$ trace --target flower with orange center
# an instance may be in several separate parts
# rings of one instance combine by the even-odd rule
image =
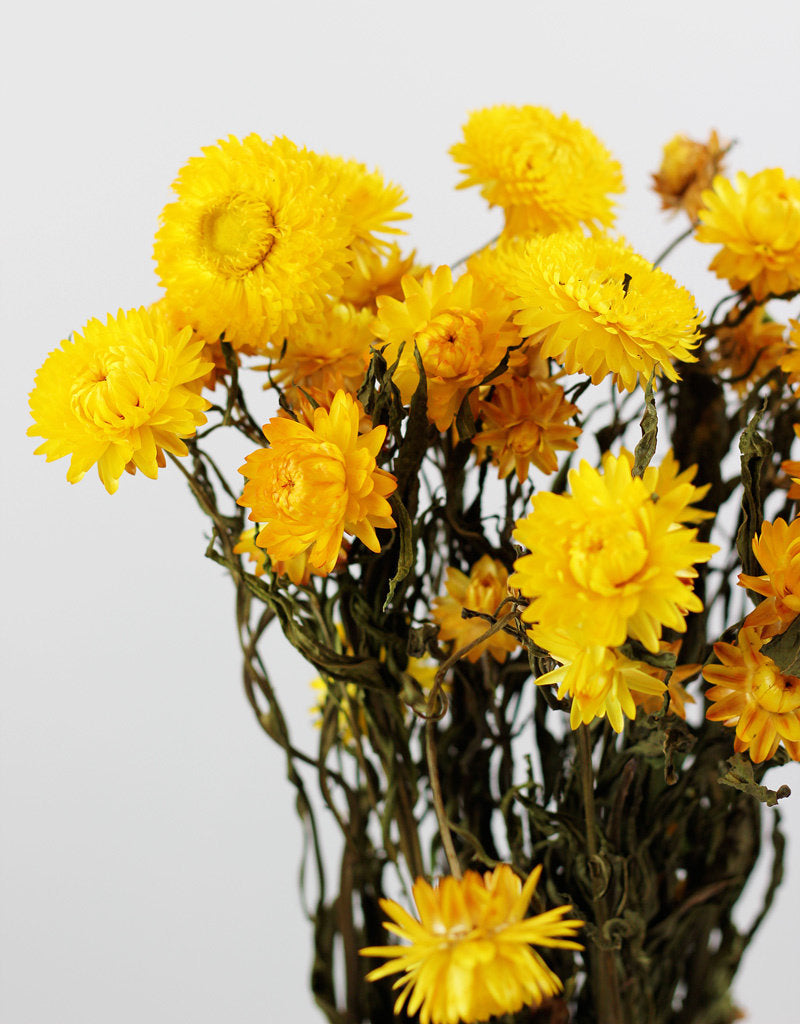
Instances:
[[[507,863],[481,875],[469,870],[461,878],[445,877],[434,886],[419,877],[412,888],[418,919],[393,900],[382,899],[379,904],[391,920],[384,927],[410,944],[368,947],[359,951],[365,956],[385,958],[387,962],[366,975],[371,982],[401,972],[395,987],[402,989],[393,1009],[398,1015],[406,1004],[409,1017],[419,1012],[420,1024],[471,1024],[487,1020],[494,1015],[514,1014],[524,1006],[535,1007],[562,990],[561,982],[532,946],[579,950],[584,948],[573,940],[583,921],[563,919],[572,908],[567,904],[531,917],[526,917],[542,868],[536,867],[523,884]]]
[[[514,538],[531,552],[515,561],[515,573],[508,582],[532,601],[523,613],[524,621],[564,633],[579,649],[620,647],[628,636],[638,640],[649,650],[657,653],[663,626],[683,633],[686,612],[702,610],[702,603],[692,589],[691,581],[697,574],[693,564],[707,561],[718,548],[696,540],[696,531],[681,525],[696,514],[690,502],[703,494],[684,478],[676,487],[673,474],[664,474],[666,501],[648,486],[659,479],[655,468],[647,481],[632,475],[633,458],[624,450],[618,458],[607,452],[602,461],[603,474],[584,461],[568,474],[572,496],[540,492],[532,498],[533,512],[517,522]]]
[[[720,278],[727,279],[735,291],[748,286],[755,299],[762,300],[769,294],[780,294],[800,288],[800,179],[787,177],[780,168],[765,169],[752,176],[738,171],[734,184],[720,175],[714,179],[712,188],[702,194],[703,207],[699,212],[700,227],[695,231],[698,241],[723,245],[709,266]]]
[[[788,350],[783,338],[784,326],[769,319],[763,307],[757,307],[735,327],[721,327],[716,334],[717,346],[711,357],[715,372],[726,371],[728,380],[740,396],[744,395],[752,385],[781,363]]]
[[[707,710],[706,718],[736,728],[735,751],[742,752],[748,750],[753,761],[758,764],[773,757],[781,741],[792,760],[800,760],[800,679],[782,673],[776,664],[760,650],[765,640],[757,629],[745,627],[739,633],[736,646],[722,642],[714,644],[714,653],[722,664],[706,666],[703,671],[704,678],[713,685],[705,693],[712,706]]]
[[[385,341],[384,356],[390,366],[400,359],[393,378],[404,403],[409,403],[420,379],[414,348],[419,351],[427,381],[428,417],[440,431],[450,428],[465,396],[500,365],[512,337],[505,327],[511,309],[501,289],[475,283],[470,274],[464,274],[454,284],[450,267],[440,266],[434,274],[427,270],[420,281],[406,275],[402,282],[404,302],[385,296],[376,298],[379,312],[373,326],[376,335]]]
[[[752,539],[753,551],[765,574],[759,576],[740,574],[738,581],[739,585],[766,597],[747,617],[744,623],[750,627],[758,627],[765,638],[782,633],[800,612],[800,518],[796,518],[788,525],[781,517],[773,523],[767,522],[763,523],[760,535]]]
[[[582,428],[566,422],[580,410],[564,398],[564,390],[557,384],[532,378],[512,378],[497,382],[488,399],[480,401],[478,408],[483,428],[471,439],[481,461],[487,458],[491,449],[491,461],[498,466],[499,477],[503,479],[515,470],[521,484],[527,479],[530,464],[547,474],[555,472],[558,466],[556,451],[568,451],[577,449],[576,439]]]
[[[708,143],[701,143],[681,134],[675,136],[663,147],[662,164],[658,171],[652,175],[654,191],[660,196],[663,210],[674,212],[683,208],[692,221],[696,221],[701,202],[701,193],[710,186],[715,175],[721,172],[723,158],[730,148],[730,144],[721,146],[716,131],[712,131]]]
[[[478,617],[462,618],[462,610],[466,609],[492,616],[496,614],[500,605],[508,595],[508,573],[502,563],[485,554],[472,567],[468,576],[453,567],[448,567],[445,584],[448,596],[436,597],[430,606],[433,617],[439,626],[439,638],[443,641],[454,641],[455,649],[461,649],[476,640],[487,631],[489,625],[486,620]],[[503,662],[518,645],[516,640],[510,635],[500,631],[474,647],[464,656],[471,662],[476,662],[483,652],[488,652],[497,662]]]
[[[329,410],[315,409],[313,428],[285,417],[273,417],[263,428],[270,447],[250,454],[239,471],[248,478],[238,504],[251,508],[250,521],[264,523],[256,542],[274,560],[286,560],[307,551],[310,567],[329,574],[336,564],[345,532],[356,535],[372,552],[381,550],[375,530],[396,527],[387,498],[397,488],[394,476],[377,467],[376,460],[387,432],[384,425],[358,436],[359,411],[355,399],[339,390]]]

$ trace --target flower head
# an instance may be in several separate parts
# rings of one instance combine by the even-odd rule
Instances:
[[[363,948],[361,955],[387,958],[387,962],[366,975],[371,981],[402,972],[394,986],[401,989],[394,1009],[398,1014],[406,1004],[409,1016],[419,1011],[421,1024],[471,1024],[499,1014],[514,1013],[526,1005],[536,1006],[563,989],[560,981],[532,946],[581,950],[574,937],[584,922],[563,918],[572,909],[568,904],[532,917],[525,917],[542,869],[535,868],[523,885],[509,865],[503,864],[483,875],[468,870],[461,879],[448,876],[433,886],[420,877],[412,888],[419,920],[394,901],[381,899],[382,910],[392,919],[385,928],[410,944]]]
[[[609,195],[624,191],[621,168],[594,134],[579,122],[541,107],[500,105],[473,112],[463,128],[463,141],[451,147],[450,153],[462,167],[465,180],[457,187],[480,186],[481,193],[491,206],[499,206],[505,211],[507,232],[511,234],[547,233],[573,229],[583,225],[593,229],[599,225],[610,227],[613,223],[613,203]]]
[[[722,664],[705,666],[703,676],[712,685],[705,693],[711,704],[705,716],[710,720],[721,722],[736,729],[734,748],[737,752],[749,751],[752,760],[758,764],[773,757],[781,741],[793,760],[800,760],[800,679],[782,673],[776,664],[759,650],[765,641],[758,629],[746,627],[739,632],[736,646],[722,642],[714,644],[714,653]]]
[[[335,164],[282,138],[268,143],[253,133],[241,141],[233,137],[203,149],[203,156],[190,159],[172,186],[179,198],[164,208],[154,250],[158,273],[172,307],[191,311],[194,325],[209,342],[223,334],[237,348],[248,345],[258,348],[277,342],[297,323],[317,318],[330,296],[339,296],[353,256],[354,227],[345,210],[346,192]]]
[[[415,355],[415,345],[419,352],[427,379],[428,417],[440,431],[451,427],[464,397],[500,364],[510,340],[505,326],[511,309],[502,291],[488,284],[479,287],[468,272],[453,283],[450,267],[442,266],[434,274],[427,270],[420,281],[408,276],[403,278],[402,285],[405,298],[402,302],[387,296],[378,296],[378,315],[373,325],[376,335],[386,342],[384,355],[390,366],[399,359],[393,378],[405,404],[410,401],[419,380],[419,373]]]
[[[680,379],[672,361],[696,361],[691,350],[698,345],[701,316],[690,293],[622,241],[603,236],[586,237],[577,233],[558,233],[504,246],[498,257],[504,262],[507,286],[515,293],[516,321],[526,335],[537,335],[543,357],[554,357],[569,373],[584,372],[595,384],[613,372],[619,390],[634,391],[638,379],[647,380],[653,369],[673,380]]]
[[[714,177],[721,171],[723,158],[730,148],[730,144],[721,146],[716,131],[712,131],[707,143],[701,143],[681,134],[676,135],[664,146],[661,167],[653,176],[653,188],[661,198],[662,209],[674,212],[683,208],[692,221],[696,220],[701,203],[701,193],[710,186]]]
[[[341,299],[358,309],[369,308],[373,313],[377,312],[377,296],[386,295],[402,301],[403,295],[401,281],[404,276],[420,277],[424,268],[415,264],[416,253],[412,251],[408,256],[403,256],[398,244],[392,243],[386,251],[367,250],[362,254],[351,275],[345,280]]]
[[[471,568],[468,576],[455,568],[448,566],[445,584],[448,595],[435,598],[431,607],[432,616],[439,625],[439,638],[443,641],[454,641],[457,650],[476,640],[488,630],[487,620],[475,616],[467,618],[462,617],[462,611],[466,609],[492,616],[496,614],[500,605],[508,595],[508,573],[503,564],[485,554]],[[503,662],[509,653],[517,649],[518,643],[512,636],[500,631],[470,650],[465,656],[471,662],[476,662],[483,652],[488,652],[497,662]]]
[[[720,175],[714,179],[712,188],[702,194],[703,208],[699,211],[700,226],[695,233],[698,241],[723,245],[713,259],[709,267],[720,277],[729,281],[732,288],[739,290],[748,285],[753,296],[761,301],[769,294],[781,294],[800,287],[800,179],[786,177],[781,168],[765,169],[751,176],[739,171],[735,178],[735,184]]]
[[[520,483],[525,482],[531,464],[544,473],[554,473],[558,465],[556,451],[576,450],[581,427],[566,422],[578,412],[579,408],[565,399],[563,389],[555,382],[538,380],[534,377],[512,377],[496,384],[488,398],[480,401],[478,408],[483,428],[471,439],[481,461],[491,453],[492,462],[498,466],[499,476],[502,480],[515,470]]]
[[[387,497],[397,488],[395,478],[375,464],[387,430],[382,425],[359,437],[359,411],[355,399],[339,390],[329,410],[315,409],[313,428],[286,417],[274,417],[263,428],[270,447],[250,454],[240,470],[248,479],[238,504],[251,508],[250,520],[265,524],[257,536],[257,545],[264,547],[272,560],[286,560],[307,551],[310,567],[326,574],[332,571],[339,556],[344,532],[356,535],[372,552],[381,549],[374,529],[395,527]]]
[[[602,474],[584,461],[569,473],[571,496],[540,492],[532,498],[533,512],[517,522],[514,538],[531,552],[518,559],[509,584],[533,600],[522,615],[525,621],[563,632],[579,649],[620,647],[628,636],[640,641],[649,650],[657,653],[663,626],[683,633],[687,611],[702,611],[702,603],[690,586],[696,574],[694,563],[707,561],[718,548],[696,540],[696,531],[681,524],[691,518],[690,499],[701,491],[684,480],[676,489],[674,482],[665,489],[673,492],[673,499],[662,502],[642,478],[632,476],[632,458],[624,451],[620,456],[604,455]]]
[[[796,518],[788,525],[781,517],[773,523],[764,522],[759,536],[753,538],[753,551],[764,572],[760,577],[741,573],[738,584],[765,597],[746,618],[745,624],[750,627],[759,627],[762,637],[771,637],[784,631],[800,612],[800,518]]]
[[[787,347],[783,339],[784,326],[768,318],[763,307],[757,307],[734,327],[721,326],[716,335],[717,345],[712,355],[712,362],[715,372],[727,372],[727,378],[739,396],[743,396],[759,380],[781,363],[787,352]]]
[[[77,483],[94,464],[108,493],[116,492],[122,472],[139,470],[152,479],[165,464],[163,451],[183,457],[188,451],[181,438],[191,437],[206,420],[204,413],[210,403],[200,395],[201,383],[213,366],[201,357],[203,341],[192,337],[191,327],[175,332],[165,319],[141,309],[109,315],[105,324],[95,319],[51,353],[37,374],[35,386],[30,395],[30,407],[34,422],[27,435],[46,438],[35,454],[45,454],[48,461],[71,455],[67,481]]]

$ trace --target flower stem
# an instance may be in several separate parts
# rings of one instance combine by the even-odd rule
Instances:
[[[596,873],[599,850],[597,839],[597,825],[594,795],[594,780],[590,736],[588,726],[581,724],[577,731],[577,741],[581,785],[583,801],[589,873],[593,884],[593,902],[595,914],[595,922],[600,941],[591,962],[593,984],[598,1014],[598,1024],[624,1024],[616,967],[611,951],[602,947],[604,927],[608,919],[608,912],[601,880]]]
[[[443,845],[452,876],[458,880],[462,877],[461,869],[455,849],[449,824],[443,800],[438,768],[435,738],[436,722],[435,718],[430,718],[426,721],[425,730],[425,747],[433,802]]]

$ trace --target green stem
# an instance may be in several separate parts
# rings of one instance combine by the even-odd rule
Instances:
[[[594,794],[594,777],[589,727],[581,723],[577,731],[579,768],[583,801],[589,873],[592,880],[595,921],[600,941],[591,961],[592,976],[598,1015],[598,1024],[623,1024],[626,1019],[623,1015],[615,961],[611,951],[602,947],[604,927],[609,918],[604,893],[600,888],[600,880],[595,874],[599,848],[597,840],[597,825]]]
[[[451,873],[456,879],[460,879],[462,875],[443,801],[442,793],[438,769],[435,738],[436,722],[435,718],[429,718],[426,723],[425,730],[425,746],[433,803],[443,845]]]

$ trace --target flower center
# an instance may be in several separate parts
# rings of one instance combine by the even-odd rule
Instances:
[[[482,318],[478,312],[456,313],[447,311],[439,314],[414,336],[427,373],[438,377],[453,378],[470,371],[482,352],[481,340]]]
[[[576,531],[569,550],[569,567],[576,582],[583,588],[604,595],[611,595],[634,579],[644,566],[647,559],[647,549],[642,536],[638,530],[624,527],[617,517],[605,517],[586,523]]]
[[[232,277],[245,277],[265,261],[275,243],[278,232],[270,208],[263,201],[242,195],[235,196],[224,204],[208,211],[201,220],[201,237],[206,256],[222,274]]]
[[[112,349],[101,354],[96,354],[84,371],[74,381],[71,388],[70,405],[72,413],[86,425],[100,428],[103,433],[113,432],[122,434],[141,425],[159,403],[159,394],[164,388],[156,382],[147,380],[144,390],[141,367],[130,366],[120,350]]]
[[[797,711],[800,707],[800,678],[784,675],[777,671],[774,663],[760,665],[752,677],[753,696],[756,701],[765,711],[778,714],[787,714]]]

